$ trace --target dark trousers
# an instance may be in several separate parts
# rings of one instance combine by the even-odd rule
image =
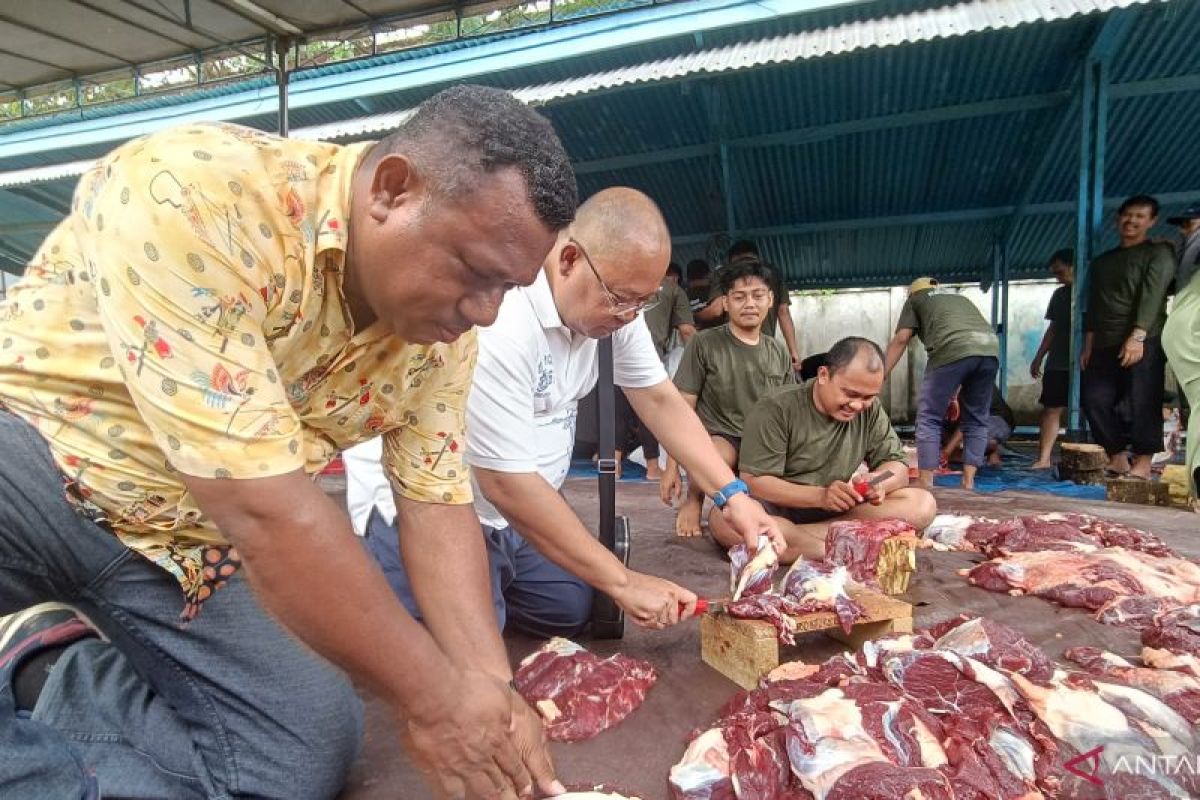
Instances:
[[[659,445],[657,439],[645,424],[637,417],[636,413],[622,391],[617,391],[616,396],[616,449],[627,455],[640,445],[647,463],[659,459]]]
[[[942,423],[951,399],[960,386],[961,424],[964,436],[963,451],[963,464],[980,467],[984,460],[988,436],[988,420],[992,394],[998,367],[998,358],[973,356],[938,367],[926,370],[919,397],[916,435],[919,470],[936,470],[940,462]]]
[[[1159,337],[1150,337],[1144,342],[1144,358],[1130,368],[1121,367],[1119,361],[1120,346],[1094,349],[1087,369],[1083,372],[1081,389],[1083,409],[1095,440],[1110,456],[1130,446],[1136,455],[1153,455],[1163,449],[1163,422],[1162,411],[1165,375],[1165,358]]]

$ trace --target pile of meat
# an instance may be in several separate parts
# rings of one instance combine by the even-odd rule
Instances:
[[[1058,670],[1042,652],[1014,630],[989,620],[959,618],[922,632],[871,642],[855,655],[839,655],[819,666],[791,665],[772,674],[759,689],[734,695],[712,727],[694,733],[680,762],[670,770],[670,787],[674,800],[918,800],[1036,800],[1040,798],[1187,798],[1200,791],[1200,779],[1188,771],[1139,773],[1128,766],[1134,758],[1186,757],[1196,750],[1191,688],[1170,679],[1152,684],[1091,653],[1075,653],[1089,665],[1087,673]]]
[[[766,620],[775,626],[781,643],[795,644],[796,615],[817,612],[834,612],[843,628],[848,634],[855,622],[865,616],[864,608],[850,597],[848,590],[853,584],[846,567],[802,560],[797,560],[785,575],[780,589],[775,588],[774,577],[778,567],[777,557],[766,536],[760,538],[757,551],[752,556],[745,545],[738,545],[730,550],[732,600],[725,608],[725,612],[737,618]]]
[[[937,547],[980,552],[991,559],[964,573],[972,584],[994,591],[1036,595],[1065,606],[1091,609],[1100,622],[1144,629],[1167,611],[1200,602],[1200,565],[1180,557],[1154,535],[1122,524],[1080,514],[1048,514],[1000,520],[940,515],[925,534]]]
[[[868,585],[874,581],[884,542],[894,537],[916,537],[916,530],[908,523],[898,519],[850,520],[832,522],[827,529],[825,544],[825,561],[833,565],[847,567],[852,579]]]
[[[658,676],[650,663],[619,654],[603,659],[569,640],[555,637],[522,661],[514,677],[517,691],[542,715],[549,739],[567,742],[582,741],[618,724],[639,707]]]

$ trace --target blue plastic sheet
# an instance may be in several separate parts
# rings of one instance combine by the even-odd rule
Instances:
[[[1005,455],[1001,467],[984,466],[976,475],[976,490],[987,493],[1011,490],[1038,492],[1080,499],[1104,500],[1106,495],[1105,487],[1101,485],[1081,485],[1058,479],[1056,470],[1032,470],[1028,468],[1031,462],[1028,458],[1017,455]],[[961,486],[961,476],[957,474],[935,475],[935,486],[956,487]]]

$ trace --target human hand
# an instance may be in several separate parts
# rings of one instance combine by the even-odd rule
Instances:
[[[1088,368],[1092,353],[1092,349],[1090,344],[1085,344],[1080,357],[1080,366],[1081,370],[1085,370]]]
[[[512,691],[503,681],[480,671],[454,671],[436,677],[438,692],[426,693],[420,706],[401,719],[399,728],[402,741],[438,800],[470,800],[496,797],[506,800],[532,796],[534,779],[543,792],[554,795],[565,791],[555,778],[553,768],[544,746],[534,746],[525,730],[525,737],[518,746],[520,718],[514,719]]]
[[[794,352],[790,354],[791,365],[793,372],[798,372],[801,368],[801,359],[797,353]]]
[[[885,487],[887,478],[892,477],[890,472],[885,475],[885,480],[880,480],[876,485],[872,485],[872,481],[880,477],[881,473],[871,473],[863,476],[853,483],[853,488],[865,501],[877,506],[881,505],[887,494]]]
[[[509,690],[511,707],[513,740],[519,756],[527,766],[534,780],[543,792],[551,795],[565,793],[565,788],[554,779],[555,770],[549,751],[545,725],[540,714],[535,710],[516,692]]]
[[[957,392],[950,400],[945,416],[945,419],[952,422],[960,420],[961,414],[961,409]]]
[[[1031,362],[1030,371],[1031,377],[1036,380],[1042,378],[1042,371],[1041,366],[1042,362],[1040,358],[1036,358]]]
[[[671,506],[683,497],[683,485],[681,475],[677,466],[670,464],[663,472],[659,482],[660,498],[664,505]]]
[[[864,499],[848,481],[835,481],[823,490],[822,509],[833,512],[845,512],[858,505]]]
[[[610,593],[613,599],[625,612],[635,624],[650,629],[660,629],[668,627],[694,614],[697,598],[695,594],[667,580],[629,570],[627,584]]]
[[[1125,342],[1122,347],[1119,354],[1119,362],[1121,367],[1125,368],[1129,368],[1141,361],[1144,356],[1144,341],[1139,341],[1132,334]]]
[[[787,545],[775,519],[768,514],[761,504],[746,494],[742,493],[732,496],[721,511],[726,521],[747,545],[751,552],[757,552],[759,536],[767,535],[776,553],[783,553]]]

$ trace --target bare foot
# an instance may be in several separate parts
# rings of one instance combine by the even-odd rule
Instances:
[[[663,472],[659,465],[657,460],[652,460],[647,462],[646,471],[646,479],[652,481],[660,481],[662,477]]]
[[[976,468],[968,465],[964,465],[961,487],[965,490],[974,491],[975,487]]]
[[[1051,469],[1054,466],[1052,461],[1048,460],[1044,461],[1040,460],[1035,462],[1031,465],[1030,469],[1035,470]]]
[[[1141,478],[1146,480],[1150,480],[1152,476],[1152,456],[1135,456],[1134,462],[1129,472],[1129,477]]]
[[[1130,471],[1130,464],[1128,458],[1124,452],[1110,456],[1108,469],[1120,475],[1124,475]]]
[[[931,490],[933,486],[933,470],[919,470],[917,481],[920,487],[926,490]]]
[[[987,466],[997,467],[1002,466],[1002,457],[998,454],[993,454],[987,457]]]
[[[680,507],[676,521],[676,534],[681,537],[693,537],[701,535],[701,527],[700,520],[703,498],[695,498],[689,495]]]

